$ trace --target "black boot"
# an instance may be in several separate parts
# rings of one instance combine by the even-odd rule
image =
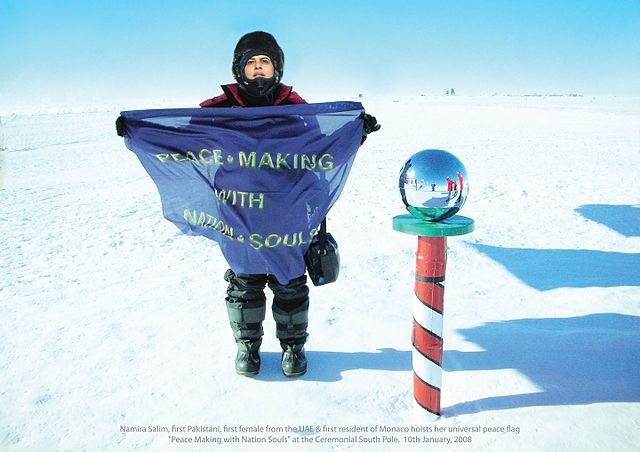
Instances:
[[[260,369],[260,360],[259,349],[262,342],[263,331],[262,322],[265,317],[265,296],[263,290],[266,283],[266,275],[237,275],[229,269],[225,275],[225,280],[229,282],[226,299],[227,305],[227,310],[234,337],[238,347],[235,363],[236,372],[241,375],[250,376],[256,375]]]
[[[236,373],[246,376],[253,376],[259,373],[261,361],[259,353],[259,349],[262,341],[255,342],[241,341],[237,343],[238,349],[235,361],[235,367]]]
[[[284,375],[288,377],[293,377],[305,374],[307,369],[307,361],[304,350],[304,345],[308,336],[307,332],[309,301],[308,295],[309,290],[306,284],[306,274],[290,281],[285,285],[281,285],[273,278],[269,278],[269,286],[274,293],[274,303],[272,307],[273,316],[276,322],[276,335],[279,340],[283,351],[281,364]]]
[[[307,369],[307,361],[304,349],[304,344],[280,344],[283,350],[281,363],[283,374],[288,377],[297,377],[305,374]]]

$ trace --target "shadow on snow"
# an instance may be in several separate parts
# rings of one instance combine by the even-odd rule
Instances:
[[[523,319],[491,323],[468,329],[458,330],[466,339],[481,346],[485,351],[477,352],[445,351],[443,362],[445,371],[515,369],[541,388],[541,392],[491,397],[462,403],[445,408],[445,415],[460,415],[486,411],[536,406],[577,405],[609,402],[640,402],[640,317],[620,314],[607,313],[568,318]]]
[[[640,237],[640,207],[628,205],[589,204],[578,207],[575,211],[587,219],[597,222],[627,237]]]
[[[502,265],[515,276],[528,285],[538,290],[549,290],[566,287],[573,288],[631,286],[640,286],[640,254],[632,253],[609,252],[593,250],[545,249],[505,248],[479,244],[470,244],[476,249]]]
[[[334,382],[342,380],[342,373],[346,371],[364,369],[408,372],[412,370],[411,351],[404,351],[388,348],[372,352],[332,352],[307,350],[306,354],[308,361],[308,373],[296,379],[308,381]],[[262,364],[260,372],[255,378],[264,381],[281,381],[295,379],[286,377],[282,374],[280,367],[281,354],[277,352],[270,352],[266,351],[261,353]]]
[[[541,392],[490,397],[456,404],[442,409],[446,417],[487,411],[539,406],[578,405],[619,402],[638,403],[640,397],[640,317],[610,313],[567,318],[522,319],[491,323],[458,331],[465,339],[482,347],[485,351],[467,352],[445,349],[442,369],[447,372],[515,369],[539,388]],[[309,370],[306,375],[296,378],[305,381],[335,382],[342,380],[343,372],[363,369],[412,372],[412,352],[387,348],[372,352],[347,352],[307,351]],[[263,365],[260,374],[254,378],[264,381],[276,381],[295,380],[283,376],[279,367],[280,352],[262,352]]]

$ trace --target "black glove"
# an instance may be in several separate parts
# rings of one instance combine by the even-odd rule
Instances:
[[[381,125],[377,123],[377,121],[375,117],[371,115],[365,113],[363,117],[363,121],[364,123],[363,128],[363,132],[361,144],[366,140],[368,134],[378,131],[381,127]]]
[[[125,131],[125,122],[124,118],[125,117],[119,116],[116,121],[115,123],[116,127],[117,135],[121,137],[124,137]]]

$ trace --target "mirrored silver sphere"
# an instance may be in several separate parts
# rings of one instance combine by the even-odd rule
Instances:
[[[429,221],[440,221],[456,214],[465,202],[468,194],[468,183],[466,169],[460,160],[452,154],[443,150],[430,149],[418,152],[409,158],[402,169],[399,180],[399,186],[402,199],[408,211],[417,218]]]

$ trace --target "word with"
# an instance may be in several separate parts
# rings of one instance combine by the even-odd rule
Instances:
[[[220,189],[214,188],[215,195],[224,205],[229,204],[233,206],[238,206],[242,208],[246,207],[250,209],[255,206],[259,209],[264,209],[264,205],[265,193],[257,193]]]

